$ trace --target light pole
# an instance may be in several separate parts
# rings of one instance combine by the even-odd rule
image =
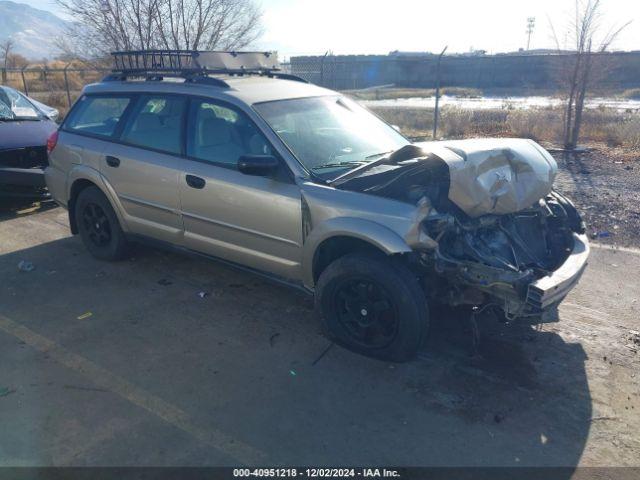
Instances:
[[[439,110],[440,83],[440,74],[441,60],[448,47],[446,45],[438,57],[436,71],[436,82],[435,105],[434,115],[433,130],[433,138],[435,141],[436,137],[438,124]]]
[[[529,50],[531,37],[535,27],[535,17],[528,17],[527,20],[527,30],[526,28],[527,36],[527,51]]]

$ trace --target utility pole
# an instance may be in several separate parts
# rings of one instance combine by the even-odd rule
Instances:
[[[433,127],[433,138],[435,141],[436,137],[438,124],[439,110],[440,83],[440,74],[441,60],[448,47],[446,45],[438,57],[436,71],[436,82],[435,105]]]
[[[528,51],[530,48],[530,42],[535,26],[535,17],[528,17],[527,20],[527,25],[526,29],[527,37],[527,46],[526,50]]]

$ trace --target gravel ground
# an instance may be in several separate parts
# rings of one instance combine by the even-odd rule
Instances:
[[[480,356],[469,356],[470,335],[460,311],[432,310],[430,340],[417,359],[402,365],[371,360],[333,345],[320,333],[310,297],[212,262],[139,246],[126,262],[101,262],[92,258],[77,237],[70,236],[65,210],[40,208],[0,217],[0,426],[0,466],[60,466],[281,465],[568,466],[640,466],[640,362],[639,313],[640,255],[637,251],[595,247],[583,279],[560,307],[558,322],[533,327],[516,322],[504,325],[483,317],[480,322]],[[637,478],[637,470],[568,470],[565,479]],[[17,269],[22,260],[36,267],[28,272]]]
[[[586,221],[590,237],[611,245],[640,247],[640,152],[626,151],[620,148],[610,148],[596,145],[590,147],[586,152],[577,154],[567,154],[551,151],[559,164],[559,171],[555,187],[574,201]]]

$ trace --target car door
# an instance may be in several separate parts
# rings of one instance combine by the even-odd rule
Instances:
[[[294,182],[286,166],[282,160],[280,170],[269,176],[246,175],[237,170],[238,157],[247,154],[262,155],[275,153],[263,135],[246,114],[235,107],[208,99],[193,98],[190,102],[184,172],[179,181],[179,188],[184,226],[184,244],[190,248],[290,279],[299,279],[300,273],[302,231],[300,190]]]
[[[114,189],[124,210],[125,219],[131,232],[176,244],[181,243],[183,229],[179,202],[178,183],[183,167],[183,121],[186,111],[187,99],[181,96],[160,94],[139,95],[119,135],[119,142],[111,145],[104,152],[100,167],[102,173]]]

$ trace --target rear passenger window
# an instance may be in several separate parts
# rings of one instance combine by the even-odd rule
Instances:
[[[193,100],[190,107],[187,146],[187,156],[212,163],[227,165],[235,167],[240,156],[248,154],[261,155],[273,155],[270,145],[254,124],[244,113],[207,100]]]
[[[138,146],[151,148],[175,154],[181,153],[181,145],[182,119],[187,101],[182,97],[164,96],[145,96],[140,98],[122,134],[121,138],[124,142]]]
[[[80,100],[78,105],[65,125],[65,129],[80,133],[86,133],[108,137],[112,135],[122,115],[130,101],[130,97],[104,96],[85,96]]]

